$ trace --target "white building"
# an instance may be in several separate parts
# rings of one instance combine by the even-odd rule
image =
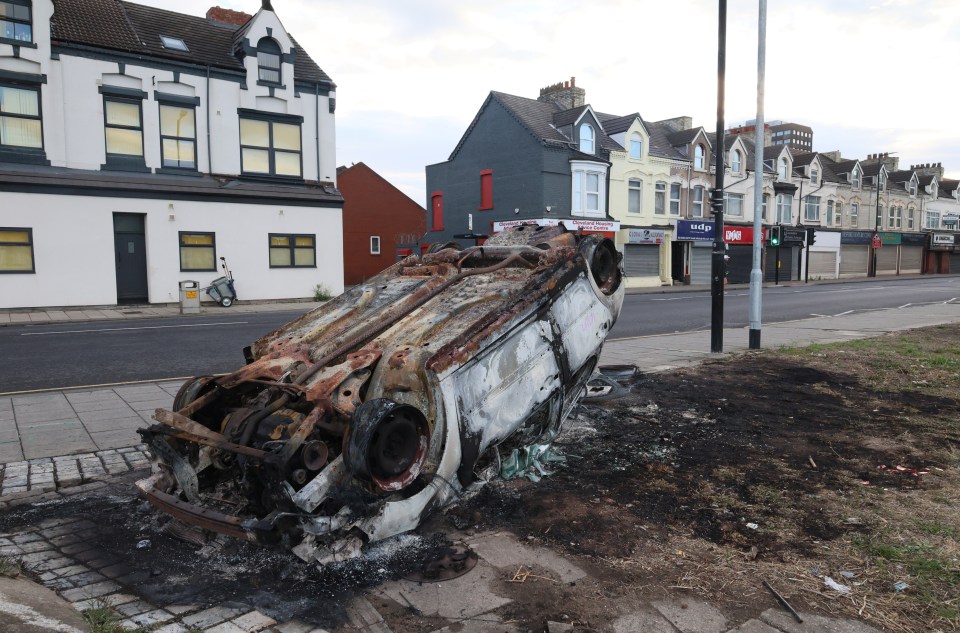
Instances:
[[[254,16],[213,7],[203,18],[113,0],[0,0],[0,308],[173,302],[178,299],[178,280],[193,279],[205,285],[222,274],[218,265],[225,256],[234,274],[239,300],[307,297],[319,282],[336,294],[343,290],[341,197],[335,186],[335,85],[287,33],[267,0]]]

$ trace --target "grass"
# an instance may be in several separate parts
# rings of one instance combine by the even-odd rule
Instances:
[[[110,607],[104,603],[100,603],[96,607],[82,611],[82,616],[90,628],[90,633],[119,633],[124,630],[120,625],[121,619],[119,615]]]
[[[15,577],[21,573],[21,564],[19,560],[8,556],[0,556],[0,576]]]
[[[314,301],[327,301],[333,298],[333,296],[328,287],[325,284],[319,283],[315,285],[314,290]]]

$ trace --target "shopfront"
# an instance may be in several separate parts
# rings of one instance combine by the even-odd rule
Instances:
[[[893,275],[898,274],[899,268],[899,249],[901,242],[901,233],[881,232],[879,234],[882,248],[875,250],[876,262],[876,276]]]
[[[666,256],[667,233],[666,229],[646,228],[630,228],[620,231],[621,236],[625,233],[625,241],[623,245],[624,269],[627,279],[627,287],[636,287],[659,286],[662,282]]]
[[[900,255],[899,274],[920,274],[923,268],[925,247],[927,238],[925,234],[919,233],[903,233],[901,236]]]
[[[924,272],[928,274],[945,274],[953,271],[960,272],[960,268],[956,267],[955,263],[960,265],[960,251],[960,245],[955,245],[955,240],[960,238],[960,234],[934,232],[927,234],[926,257]],[[955,256],[959,261],[952,261]]]
[[[674,277],[681,279],[685,284],[702,285],[710,285],[712,269],[712,244],[714,233],[714,222],[705,220],[678,220],[676,227],[676,241],[673,247],[674,251]]]
[[[871,244],[874,233],[870,231],[842,231],[840,239],[840,259],[839,278],[862,277],[868,276],[871,256]]]

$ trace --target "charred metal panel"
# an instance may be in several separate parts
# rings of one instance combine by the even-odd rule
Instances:
[[[622,270],[613,243],[600,237],[575,235],[557,227],[518,227],[497,235],[483,246],[464,249],[447,246],[425,255],[408,257],[364,284],[260,339],[247,348],[248,364],[229,375],[188,380],[175,399],[174,411],[157,410],[156,424],[140,431],[155,457],[155,475],[138,483],[143,495],[161,511],[206,529],[245,539],[284,544],[306,560],[323,563],[355,555],[363,544],[414,529],[426,514],[456,499],[474,480],[475,466],[489,453],[548,445],[580,398],[623,301]]]

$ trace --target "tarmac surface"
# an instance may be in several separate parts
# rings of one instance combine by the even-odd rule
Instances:
[[[0,396],[0,513],[77,492],[93,491],[106,480],[144,471],[146,460],[136,429],[147,424],[155,408],[171,406],[178,384],[167,381]],[[105,572],[77,559],[75,541],[64,537],[82,526],[59,525],[54,521],[15,533],[0,534],[0,556],[21,559],[25,568],[60,595],[59,599],[38,584],[25,590],[26,579],[0,583],[0,622],[12,632],[70,631],[78,627],[63,608],[71,603],[77,611],[98,604],[112,604],[127,617],[128,626],[154,625],[158,633],[183,633],[191,629],[214,633],[319,633],[323,630],[293,619],[284,623],[256,610],[214,605],[149,605]],[[370,591],[370,598],[390,599],[455,623],[435,633],[514,633],[520,630],[498,614],[505,601],[492,588],[493,580],[524,559],[561,579],[586,575],[576,564],[547,551],[536,551],[505,533],[476,533],[467,542],[481,556],[479,568],[457,580],[430,586],[429,590],[406,581],[389,582]],[[859,622],[803,614],[803,625],[775,607],[746,622],[732,622],[714,606],[678,593],[674,599],[654,599],[611,616],[610,627],[616,633],[651,632],[679,633],[869,633],[877,630]],[[843,341],[914,328],[960,322],[960,303],[947,303],[809,319],[762,326],[762,349]],[[709,330],[607,341],[600,365],[632,364],[644,372],[661,372],[719,356],[711,353]],[[0,323],[177,316],[178,307],[0,313]],[[388,623],[363,596],[347,606],[352,631],[391,633]],[[748,350],[748,329],[724,329],[724,355]],[[230,309],[237,312],[291,310],[291,303],[239,304]],[[577,630],[564,622],[552,622],[549,632]],[[302,304],[304,311],[318,304]]]

